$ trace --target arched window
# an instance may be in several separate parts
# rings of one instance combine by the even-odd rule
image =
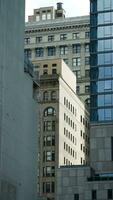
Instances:
[[[46,100],[44,101],[48,100],[48,96],[49,98],[48,93],[46,90],[43,94],[43,100]]]
[[[56,91],[52,91],[51,94],[51,100],[56,100]]]
[[[54,108],[50,107],[49,107],[45,109],[44,112],[44,116],[55,116],[56,114],[56,112]]]

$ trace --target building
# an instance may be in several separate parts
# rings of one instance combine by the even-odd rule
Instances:
[[[37,92],[37,99],[39,104],[40,110],[39,116],[40,126],[40,176],[40,195],[47,197],[47,200],[54,200],[55,198],[57,181],[56,180],[56,172],[58,167],[62,165],[81,165],[89,163],[89,114],[84,105],[81,101],[76,94],[76,77],[62,59],[49,59],[47,60],[43,60],[35,61],[34,64],[36,66],[35,71],[39,70],[39,75],[40,85],[39,92]]]
[[[26,23],[25,30],[25,54],[33,61],[45,59],[51,59],[62,58],[65,62],[72,70],[76,74],[77,78],[77,92],[81,99],[88,104],[90,103],[89,95],[90,93],[90,79],[89,70],[90,66],[89,43],[90,36],[89,33],[89,25],[90,23],[89,16],[74,17],[70,18],[65,18],[65,11],[63,10],[62,3],[57,3],[57,10],[52,7],[44,7],[34,10],[34,14],[27,19],[30,20]]]
[[[58,185],[57,192],[57,200],[68,199],[73,200],[96,200],[94,199],[104,200],[113,199],[113,120],[113,103],[112,99],[113,93],[113,87],[112,58],[112,49],[113,51],[112,42],[112,30],[113,26],[112,22],[113,4],[113,0],[90,0],[90,7],[91,15],[90,13],[91,31],[90,30],[91,38],[91,87],[91,108],[90,112],[91,116],[90,133],[90,166],[75,166],[66,168],[64,167],[58,169],[57,180]]]
[[[0,23],[2,28],[0,28],[0,200],[36,200],[37,188],[37,126],[36,103],[33,98],[33,83],[32,78],[28,72],[24,73],[24,12],[25,2],[22,0],[17,1],[13,0],[8,1],[0,0]]]

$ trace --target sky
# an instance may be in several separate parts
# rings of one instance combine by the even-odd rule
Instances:
[[[25,17],[27,22],[27,17],[28,15],[32,15],[33,13],[33,9],[40,8],[40,7],[53,6],[56,8],[56,4],[57,2],[61,2],[63,3],[63,7],[66,12],[66,17],[71,17],[83,15],[88,15],[89,13],[89,0],[59,0],[61,1],[57,0],[26,0],[26,15]]]

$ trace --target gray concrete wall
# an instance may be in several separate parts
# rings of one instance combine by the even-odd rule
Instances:
[[[113,171],[113,167],[112,152],[111,138],[113,137],[113,124],[111,123],[108,123],[104,124],[93,124],[91,125],[90,134],[90,159],[91,167],[92,167],[98,172],[109,172]]]
[[[9,1],[5,0],[1,0],[0,3],[0,178],[1,182],[0,193],[0,199],[5,200],[15,199],[18,200],[35,200],[36,190],[36,172],[37,165],[36,161],[37,155],[36,148],[37,144],[36,121],[36,104],[32,97],[32,81],[29,76],[30,75],[24,73],[24,10],[25,2],[22,0],[11,0]],[[11,192],[11,188],[13,188],[13,192]]]

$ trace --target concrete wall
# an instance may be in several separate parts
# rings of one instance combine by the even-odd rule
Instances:
[[[109,172],[113,171],[113,163],[112,156],[113,146],[111,146],[111,139],[113,136],[113,124],[112,124],[106,123],[108,124],[97,124],[91,125],[90,136],[90,159],[91,165],[96,171],[101,172]]]
[[[0,33],[0,135],[0,182],[0,199],[7,200],[13,199],[16,200],[28,200],[35,199],[36,191],[36,170],[37,166],[36,159],[37,154],[36,153],[37,140],[36,125],[36,105],[32,97],[32,81],[28,74],[24,74],[24,10],[24,6],[25,2],[22,0],[10,0],[10,2],[2,0],[0,2],[0,26],[1,24]]]

